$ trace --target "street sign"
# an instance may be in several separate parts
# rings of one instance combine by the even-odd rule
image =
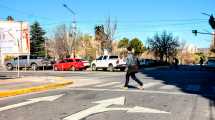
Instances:
[[[62,120],[80,120],[85,118],[91,115],[100,113],[104,112],[113,111],[117,111],[115,110],[120,111],[118,110],[123,111],[127,111],[129,113],[155,113],[170,114],[169,112],[157,110],[155,109],[148,108],[137,106],[129,108],[120,107],[114,108],[115,107],[108,108],[109,106],[116,105],[124,105],[125,101],[125,96],[120,97],[114,98],[98,101],[92,103],[95,103],[99,105],[97,105],[87,109],[74,114],[67,117]]]

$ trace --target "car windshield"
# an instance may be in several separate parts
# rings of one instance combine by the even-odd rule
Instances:
[[[97,60],[102,60],[102,57],[104,56],[101,56],[96,59]]]
[[[75,62],[71,59],[67,59],[64,61],[69,62]]]
[[[79,59],[75,59],[76,62],[81,62],[83,60]]]
[[[118,56],[110,56],[109,59],[118,59]]]

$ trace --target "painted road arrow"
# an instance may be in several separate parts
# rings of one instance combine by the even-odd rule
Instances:
[[[62,120],[80,120],[89,116],[93,114],[94,114],[110,111],[123,110],[128,112],[129,113],[166,113],[166,114],[170,112],[167,112],[154,109],[142,107],[137,106],[132,108],[107,108],[108,106],[115,105],[124,105],[125,101],[125,97],[123,97],[125,96],[121,97],[110,99],[100,101],[92,102],[97,104],[99,104],[95,106],[79,112],[65,118]]]
[[[3,111],[15,108],[27,105],[39,102],[44,101],[49,101],[50,102],[55,100],[63,96],[65,94],[62,94],[58,95],[44,97],[41,97],[37,98],[29,99],[29,101],[24,102],[20,103],[7,106],[0,108],[0,111]]]

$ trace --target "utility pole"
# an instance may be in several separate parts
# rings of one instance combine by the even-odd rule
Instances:
[[[69,37],[72,36],[73,44],[72,42],[73,56],[75,59],[76,55],[76,33],[77,29],[76,24],[77,23],[76,20],[76,13],[70,8],[65,4],[63,4],[63,8],[64,6],[69,12],[73,14],[72,25],[72,31],[71,36],[69,33]]]

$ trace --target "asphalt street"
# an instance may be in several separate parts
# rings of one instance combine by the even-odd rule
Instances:
[[[215,98],[215,94],[214,71],[208,71],[204,70],[202,71],[191,66],[184,66],[177,70],[167,68],[147,70],[143,70],[136,75],[144,82],[144,90],[139,90],[136,88],[137,84],[131,80],[129,84],[135,87],[127,89],[122,89],[123,83],[124,85],[125,72],[105,72],[101,71],[95,72],[84,72],[80,71],[76,72],[61,72],[63,71],[56,72],[52,71],[28,72],[21,72],[21,76],[58,76],[68,78],[74,80],[74,84],[63,88],[59,89],[19,96],[0,99],[0,120],[211,120],[215,119]],[[16,77],[16,72],[0,72],[1,77]]]

